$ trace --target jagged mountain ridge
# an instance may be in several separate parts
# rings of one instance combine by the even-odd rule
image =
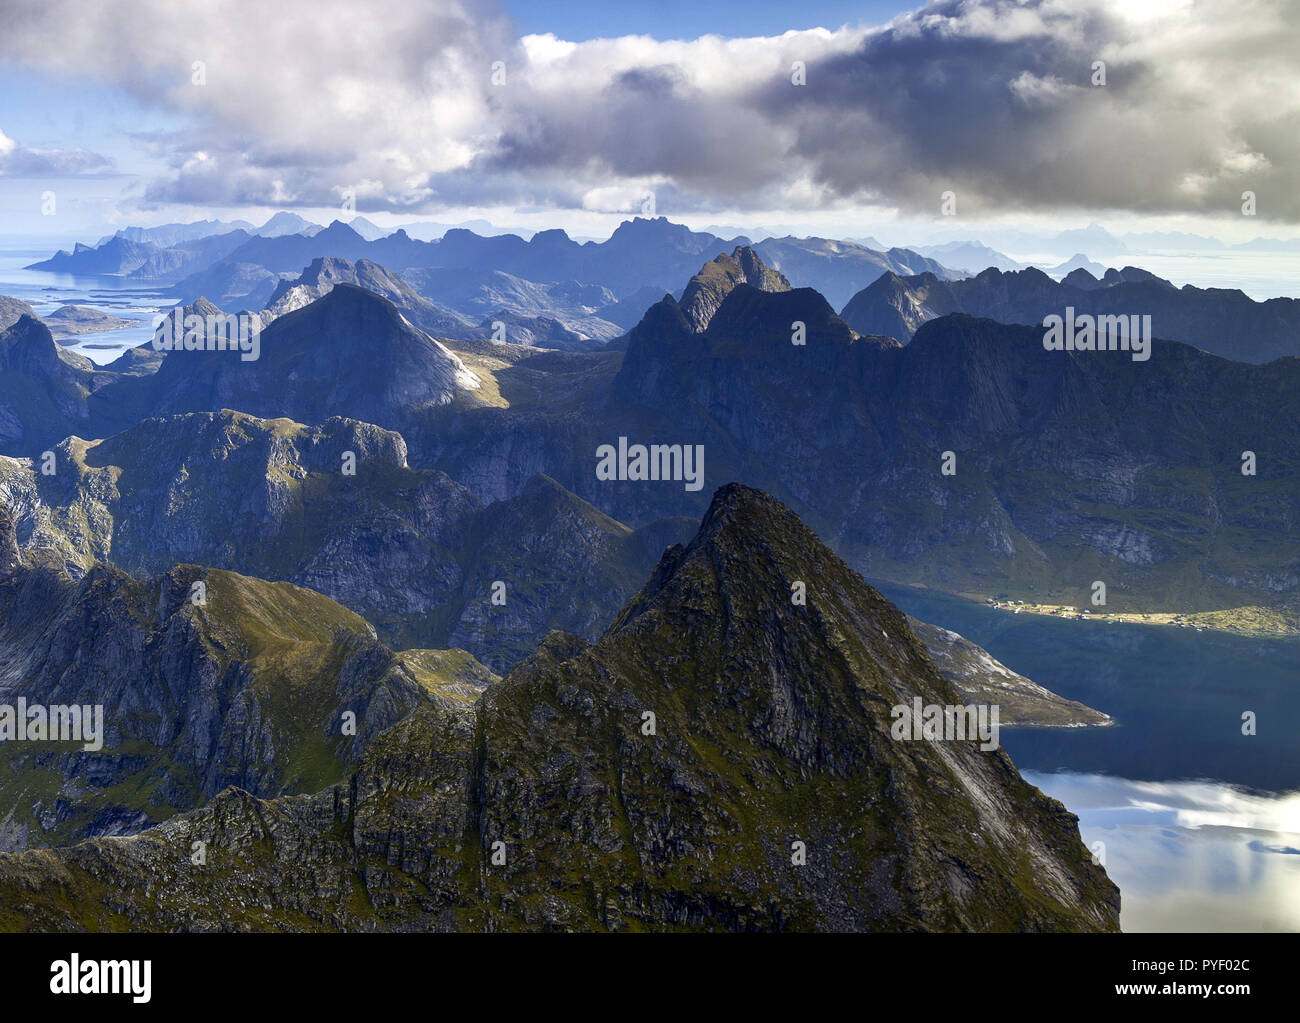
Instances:
[[[132,377],[73,367],[41,327],[26,321],[22,358],[9,358],[13,394],[28,404],[49,395],[41,412],[10,411],[14,424],[37,423],[38,437],[11,436],[8,451],[36,457],[63,436],[109,436],[149,416],[228,408],[311,423],[339,414],[402,431],[416,468],[441,468],[487,502],[515,496],[532,476],[545,473],[613,518],[636,526],[702,511],[700,490],[595,479],[595,451],[621,437],[706,446],[708,481],[746,479],[790,501],[865,574],[965,593],[1045,597],[1076,604],[1094,579],[1105,580],[1119,609],[1190,611],[1286,602],[1296,590],[1294,535],[1294,417],[1288,416],[1296,359],[1260,366],[1228,362],[1171,341],[1155,340],[1151,362],[1134,363],[1123,353],[1044,352],[1040,331],[953,316],[927,323],[906,348],[887,338],[858,336],[809,288],[771,294],[742,284],[730,291],[705,331],[697,334],[670,297],[655,305],[627,337],[626,352],[520,354],[519,347],[468,341],[463,360],[415,329],[384,299],[348,285],[277,321],[263,334],[263,359],[245,364],[229,353],[171,353],[154,375]],[[939,475],[940,455],[952,450],[962,468],[952,479]],[[1259,456],[1258,476],[1240,475],[1245,451]],[[806,324],[806,344],[791,344],[793,322]],[[358,362],[357,338],[370,346]]]
[[[280,281],[259,316],[264,328],[282,315],[304,308],[323,296],[339,283],[351,284],[381,296],[391,302],[416,326],[436,338],[464,338],[479,336],[467,319],[457,313],[439,306],[418,294],[409,284],[383,267],[364,259],[355,263],[335,258],[320,258],[313,261],[295,281]]]
[[[596,645],[559,633],[470,707],[449,702],[423,706],[370,742],[352,779],[316,795],[262,801],[235,789],[138,837],[97,839],[54,852],[0,857],[0,925],[7,928],[529,930],[1116,930],[1119,894],[1082,845],[1074,815],[1021,780],[1005,754],[966,742],[904,742],[891,737],[889,707],[913,698],[949,704],[958,699],[912,635],[905,617],[853,574],[784,508],[766,496],[734,485],[720,490],[692,543],[667,550],[650,580]],[[802,576],[814,581],[806,608],[790,604],[790,582]],[[195,840],[207,842],[207,862],[196,871],[188,855]],[[805,844],[806,865],[791,859],[794,842]],[[653,735],[643,732],[644,711],[657,715]]]
[[[615,518],[634,524],[700,510],[701,498],[678,483],[601,482],[594,473],[596,447],[618,441],[703,444],[708,484],[734,478],[758,485],[791,504],[863,574],[964,593],[1059,597],[1059,603],[1080,603],[1094,579],[1107,581],[1113,606],[1142,610],[1200,610],[1288,600],[1298,585],[1296,523],[1294,405],[1300,361],[1287,358],[1264,367],[1230,362],[1177,343],[1156,339],[1150,362],[1134,363],[1126,353],[1044,352],[1040,328],[1008,326],[958,315],[927,322],[906,348],[889,338],[857,336],[814,291],[770,293],[738,284],[702,333],[696,333],[671,297],[656,304],[630,334],[621,368],[595,370],[593,408],[534,402],[516,409],[449,408],[404,431],[414,452],[490,499],[513,493],[530,472],[544,471]],[[1253,477],[1241,473],[1243,451],[1254,452],[1263,468]],[[807,324],[806,345],[791,344],[794,320]],[[941,475],[943,452],[956,455],[956,476]]]
[[[929,272],[907,277],[887,272],[857,294],[843,307],[842,316],[856,331],[891,336],[907,343],[923,322],[956,311],[1013,324],[1040,325],[1046,315],[1063,315],[1068,305],[1080,316],[1150,314],[1156,336],[1188,343],[1225,358],[1260,364],[1279,357],[1300,355],[1300,300],[1285,297],[1256,302],[1239,290],[1180,287],[1135,267],[1119,270],[1110,270],[1099,279],[1083,269],[1076,269],[1058,283],[1036,268],[1007,273],[991,268],[966,280],[942,280]]]
[[[695,330],[703,330],[726,298],[737,284],[743,283],[765,291],[788,291],[792,286],[783,275],[767,266],[752,247],[738,246],[730,255],[722,254],[704,265],[698,273],[690,279],[678,303],[682,314]]]
[[[935,261],[905,249],[878,251],[852,242],[788,237],[755,243],[744,237],[724,239],[658,218],[625,220],[605,242],[575,242],[562,230],[540,231],[527,240],[513,234],[482,236],[465,229],[451,229],[435,242],[416,241],[401,230],[371,241],[340,220],[313,234],[287,233],[274,237],[236,231],[182,243],[169,249],[116,236],[97,249],[83,245],[32,267],[90,274],[108,273],[174,281],[181,301],[192,302],[202,293],[226,309],[228,304],[259,307],[251,292],[239,295],[230,290],[234,281],[242,278],[261,297],[269,281],[286,274],[296,275],[318,258],[367,259],[404,276],[408,271],[424,269],[501,271],[540,285],[569,281],[608,288],[621,300],[649,286],[664,294],[718,253],[749,245],[769,264],[784,273],[797,286],[819,286],[839,305],[884,269],[906,274],[927,270],[946,277],[956,275]],[[220,256],[203,263],[202,254],[225,248]],[[442,304],[440,295],[427,292],[425,297]]]

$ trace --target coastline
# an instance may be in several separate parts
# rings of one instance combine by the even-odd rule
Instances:
[[[1110,611],[1065,605],[1030,603],[996,598],[985,595],[957,594],[962,597],[1011,614],[1031,614],[1068,620],[1135,624],[1190,629],[1198,632],[1211,631],[1246,637],[1277,638],[1300,636],[1300,624],[1295,615],[1280,609],[1251,605],[1214,611],[1194,612],[1142,612]]]

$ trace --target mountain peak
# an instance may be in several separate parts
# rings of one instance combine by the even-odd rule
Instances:
[[[254,230],[255,234],[265,237],[274,237],[289,234],[294,234],[319,227],[300,216],[286,211],[279,211],[271,216],[264,224]]]
[[[906,919],[911,927],[973,929],[1115,929],[1117,890],[1087,855],[1073,817],[1020,779],[1006,754],[971,741],[905,742],[891,734],[891,708],[921,699],[926,705],[961,705],[959,694],[938,671],[901,612],[859,577],[781,502],[746,485],[730,484],[717,490],[694,540],[668,548],[647,584],[593,646],[558,638],[484,696],[485,774],[504,793],[507,773],[543,748],[528,721],[547,720],[545,748],[556,764],[580,763],[589,778],[619,777],[619,808],[632,821],[663,821],[668,804],[674,828],[628,862],[639,879],[661,878],[663,866],[708,858],[708,836],[726,834],[729,842],[752,849],[752,867],[765,893],[779,892],[785,912],[809,929],[895,929]],[[820,835],[848,813],[862,842],[836,843],[837,868],[800,884],[789,880],[788,851],[765,838],[790,824],[768,813],[796,790],[806,811],[798,832]],[[643,707],[655,710],[658,734],[673,741],[632,747],[624,739],[592,749],[589,735],[621,735],[625,717]],[[616,795],[597,781],[576,795],[583,819],[604,820],[596,808]],[[753,911],[752,896],[725,882],[710,892],[745,915]],[[1031,882],[1016,880],[998,865],[1024,858],[1045,866]],[[903,873],[878,887],[862,881],[883,856]],[[593,869],[604,845],[588,841],[577,858]],[[530,802],[548,796],[533,784],[508,788]],[[960,879],[941,865],[954,861],[966,865]],[[558,850],[537,850],[539,862],[549,863]],[[946,822],[942,830],[926,826],[933,813]],[[617,858],[605,867],[618,878],[623,864]],[[495,806],[489,816],[519,812]],[[564,694],[582,692],[582,705]],[[570,785],[563,777],[543,786]]]
[[[691,278],[683,292],[680,304],[682,312],[695,331],[704,330],[724,300],[738,284],[746,284],[768,292],[789,291],[791,286],[785,276],[769,267],[750,246],[737,246],[730,255],[723,252],[707,263]]]
[[[24,314],[0,334],[0,367],[26,375],[44,375],[57,368],[59,363],[57,346],[50,331],[44,322],[30,315]]]
[[[697,235],[684,225],[674,223],[664,216],[647,218],[635,217],[631,220],[622,222],[611,236],[610,241],[617,239],[621,241],[684,240],[694,237],[705,239],[712,237],[707,235]]]
[[[364,287],[345,281],[339,281],[321,297],[304,308],[301,312],[311,310],[314,318],[324,321],[335,320],[344,325],[362,319],[366,320],[368,330],[372,326],[386,326],[396,330],[409,325],[391,300]],[[357,341],[366,340],[367,334],[359,334]]]
[[[476,390],[481,383],[457,356],[410,322],[389,299],[350,282],[337,282],[322,297],[278,316],[261,332],[259,354],[253,362],[214,356],[212,352],[170,352],[151,385],[161,397],[158,413],[201,411],[214,408],[233,408],[266,418],[285,417],[314,424],[336,414],[393,429],[408,410],[447,404],[462,390]]]
[[[365,241],[362,235],[349,225],[337,219],[329,224],[325,229],[315,236],[320,241],[334,242],[343,241],[356,241],[361,242]]]
[[[537,231],[529,241],[530,246],[534,246],[561,243],[571,243],[571,239],[566,230],[559,228]]]
[[[1077,267],[1061,279],[1061,284],[1081,290],[1092,290],[1100,286],[1101,281],[1083,267]]]

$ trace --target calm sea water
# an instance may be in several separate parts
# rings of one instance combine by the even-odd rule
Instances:
[[[1125,929],[1198,931],[1300,930],[1300,705],[1300,639],[1258,639],[1163,627],[1066,620],[1005,612],[947,596],[877,583],[884,594],[913,616],[955,630],[982,646],[1006,665],[1057,692],[1111,714],[1118,724],[1106,729],[1003,729],[1000,741],[1027,779],[1077,813],[1085,843],[1103,842],[1106,869],[1122,891],[1122,925]],[[1242,713],[1255,713],[1257,735],[1242,736]]]
[[[176,299],[167,297],[160,288],[144,286],[139,282],[113,277],[88,277],[24,270],[25,265],[48,258],[56,247],[50,249],[8,248],[0,247],[0,294],[20,299],[32,305],[38,315],[44,315],[67,303],[89,306],[120,317],[138,321],[136,326],[105,332],[84,334],[60,343],[101,365],[113,361],[127,349],[150,340],[153,333],[153,318],[176,304]]]

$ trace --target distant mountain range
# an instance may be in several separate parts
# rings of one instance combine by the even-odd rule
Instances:
[[[354,264],[346,260],[331,258],[322,258],[313,261],[296,280],[281,280],[272,293],[259,317],[264,327],[279,317],[307,306],[325,295],[340,283],[354,285],[388,299],[416,326],[435,337],[446,338],[465,338],[484,335],[484,331],[475,331],[467,319],[450,310],[442,308],[419,295],[409,284],[383,267],[363,259]]]
[[[1108,271],[1099,279],[1081,267],[1070,272],[1058,283],[1041,271],[1032,268],[1008,274],[991,268],[967,280],[947,281],[928,273],[906,277],[887,272],[852,298],[842,309],[843,320],[861,334],[884,334],[905,342],[927,321],[956,311],[1007,323],[1042,325],[1045,315],[1062,315],[1069,306],[1079,315],[1149,313],[1156,336],[1182,341],[1223,357],[1246,362],[1266,362],[1280,357],[1300,355],[1300,299],[1276,298],[1259,303],[1238,290],[1175,287],[1172,283],[1133,266]]]
[[[190,238],[176,231],[134,237],[121,232],[94,248],[80,244],[28,268],[82,274],[108,274],[173,284],[178,297],[187,302],[203,296],[228,309],[260,307],[280,275],[296,274],[317,259],[368,260],[403,274],[410,269],[500,271],[533,283],[550,284],[567,281],[608,288],[617,301],[647,287],[669,291],[711,257],[751,242],[746,237],[724,239],[671,223],[665,218],[625,221],[606,242],[575,242],[560,230],[538,232],[527,240],[512,234],[485,236],[453,228],[433,242],[417,241],[402,230],[377,238],[375,226],[363,220],[360,230],[336,220],[324,229],[310,230],[280,214],[254,232],[242,229]],[[904,248],[880,252],[852,242],[786,237],[756,243],[755,252],[795,284],[816,286],[841,303],[884,270],[908,274],[926,271],[945,277],[958,276],[937,262]],[[431,301],[442,302],[438,293],[425,293]],[[236,282],[249,289],[238,293]]]
[[[1052,254],[1058,259],[1070,253],[1087,252],[1110,259],[1144,253],[1175,251],[1287,253],[1300,250],[1300,239],[1283,239],[1260,237],[1241,243],[1228,243],[1218,238],[1186,232],[1168,231],[1114,233],[1093,222],[1085,227],[1056,231],[1045,230],[1031,231],[988,227],[982,239],[948,237],[942,245],[929,242],[923,245],[909,244],[912,249],[942,260],[941,251],[946,248],[957,251],[966,246],[976,249],[988,248],[1033,255],[1040,260]],[[1018,269],[989,262],[965,267],[974,271],[992,266],[1002,269]],[[960,261],[945,264],[964,266]],[[877,242],[873,247],[884,247]]]
[[[311,235],[322,230],[321,225],[314,224],[295,214],[281,211],[275,214],[259,227],[242,220],[227,221],[205,220],[187,223],[173,223],[150,228],[132,227],[124,228],[100,240],[95,247],[101,247],[114,238],[166,248],[212,236],[242,231],[250,235],[272,237],[288,234]],[[366,229],[379,230],[359,216],[351,223],[359,233]]]
[[[516,235],[481,235],[454,227],[432,242],[417,241],[401,230],[388,235],[363,218],[322,228],[282,212],[256,230],[223,230],[219,222],[119,232],[94,248],[82,245],[29,267],[66,273],[126,276],[143,282],[168,284],[184,306],[205,299],[224,311],[261,310],[265,322],[311,295],[318,298],[335,280],[361,284],[393,300],[418,325],[439,337],[459,339],[492,336],[527,346],[590,351],[618,337],[637,321],[646,308],[713,257],[749,245],[745,238],[726,240],[659,219],[626,221],[606,242],[574,242],[562,231],[541,231],[526,240]],[[787,238],[762,241],[751,250],[796,284],[814,284],[841,303],[882,271],[935,273],[944,278],[959,276],[937,262],[903,248],[880,252],[852,242]]]

